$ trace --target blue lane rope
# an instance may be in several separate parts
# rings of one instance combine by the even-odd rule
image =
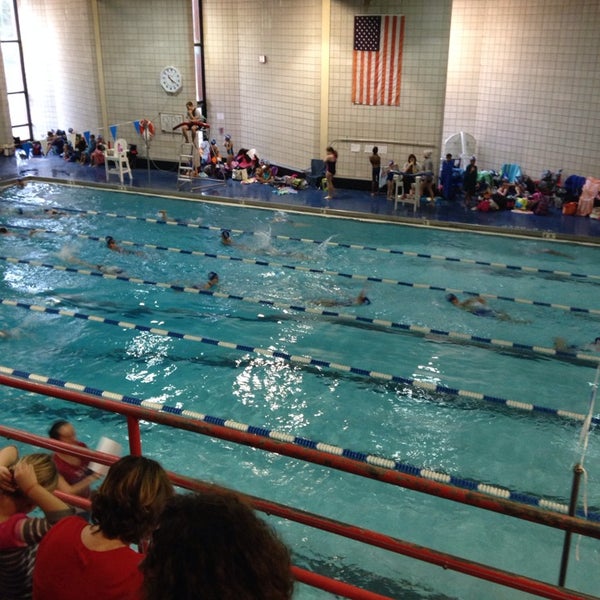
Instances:
[[[581,422],[585,421],[586,415],[567,410],[550,408],[526,402],[498,397],[473,391],[454,388],[429,382],[337,363],[307,355],[293,355],[286,352],[209,338],[203,336],[184,333],[117,320],[71,310],[43,306],[10,299],[0,298],[0,304],[24,309],[34,312],[68,317],[116,326],[120,328],[141,331],[156,335],[206,344],[214,346],[283,360],[293,364],[316,367],[350,374],[380,382],[394,383],[436,394],[441,394],[476,401],[486,402],[494,405]],[[600,423],[600,418],[595,417],[591,420],[595,424]]]
[[[472,265],[489,267],[523,273],[547,275],[585,279],[600,280],[600,275],[588,274],[526,266],[484,261],[467,258],[462,258],[371,246],[349,243],[320,240],[281,235],[273,235],[273,239],[320,245],[324,243],[328,246],[356,250],[363,250],[423,259],[434,260]],[[99,216],[138,221],[155,224],[202,229],[213,231],[221,231],[222,227],[204,225],[191,222],[184,222],[168,219],[167,220],[149,217],[144,217],[92,210],[87,210],[59,207],[41,207],[85,215]],[[241,235],[258,235],[259,232],[234,229],[230,229],[231,232]],[[20,202],[21,205],[34,207],[39,209],[40,205]],[[14,201],[4,199],[0,201],[14,203]]]
[[[295,305],[263,299],[230,294],[209,290],[205,290],[162,282],[151,281],[119,274],[107,273],[98,270],[77,268],[51,264],[33,260],[10,257],[0,256],[0,260],[13,264],[25,264],[54,270],[152,286],[183,292],[217,297],[223,299],[230,299],[263,306],[267,306],[277,309],[284,309],[319,316],[340,318],[344,320],[373,325],[381,328],[404,331],[425,336],[430,335],[447,338],[462,343],[472,342],[479,345],[519,352],[528,352],[546,357],[555,357],[561,359],[576,360],[585,363],[600,364],[600,356],[577,351],[560,350],[553,348],[527,344],[494,338],[490,338],[462,333],[429,328],[421,325],[407,324],[376,318],[372,318],[329,310],[324,310],[302,305]]]
[[[504,487],[471,479],[454,476],[441,472],[419,467],[396,460],[340,447],[335,445],[321,442],[264,427],[258,427],[219,417],[212,416],[181,408],[100,389],[73,382],[66,381],[0,365],[0,372],[5,375],[75,391],[147,409],[159,413],[172,414],[242,432],[253,434],[260,437],[273,439],[304,448],[309,448],[325,454],[341,456],[360,463],[372,465],[384,469],[399,472],[419,478],[442,483],[462,489],[469,490],[563,514],[568,514],[568,504],[528,493],[516,492]],[[590,512],[586,514],[578,510],[576,515],[589,521],[600,521],[600,513]]]

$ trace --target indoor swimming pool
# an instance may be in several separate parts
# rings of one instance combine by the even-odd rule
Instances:
[[[574,465],[583,460],[586,472],[584,492],[591,518],[600,519],[599,445],[595,426],[582,444],[583,419],[591,410],[596,423],[595,382],[600,354],[593,342],[600,334],[600,249],[591,245],[288,212],[41,182],[1,190],[0,225],[8,229],[0,238],[0,365],[285,433],[426,469],[466,482],[480,482],[562,507],[568,503]],[[234,444],[147,423],[142,426],[144,452],[172,470],[517,573],[553,583],[557,582],[564,533],[551,529]],[[275,523],[293,549],[296,564],[395,598],[523,599],[528,595],[375,549],[284,521]],[[4,387],[0,412],[1,423],[45,435],[52,421],[61,418],[75,422],[79,437],[93,448],[103,434],[127,446],[127,427],[123,418]],[[600,588],[598,541],[581,539],[569,565],[567,587],[594,595]],[[449,293],[462,300],[482,294],[490,312],[476,315],[447,301]],[[297,598],[324,598],[328,595],[301,586]],[[209,272],[218,272],[219,285],[205,289]],[[110,251],[105,237],[112,237],[121,251]],[[230,232],[231,245],[222,244],[222,230]],[[354,303],[362,293],[371,303]]]

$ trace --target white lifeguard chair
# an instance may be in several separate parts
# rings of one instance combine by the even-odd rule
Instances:
[[[128,174],[130,186],[132,182],[132,174],[127,154],[128,150],[128,145],[125,139],[120,138],[116,140],[113,148],[107,148],[104,152],[105,162],[106,180],[109,181],[109,175],[118,175],[122,186],[124,183],[124,174]]]
[[[420,196],[422,188],[422,179],[419,175],[415,179],[416,183],[411,185],[409,189],[405,189],[405,182],[404,182],[402,173],[398,173],[393,176],[394,188],[394,211],[397,211],[399,203],[408,204],[412,204],[413,208],[413,214],[416,213],[420,203]]]

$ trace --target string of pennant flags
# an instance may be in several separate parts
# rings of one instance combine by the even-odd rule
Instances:
[[[136,131],[138,135],[142,135],[141,122],[146,120],[144,119],[130,121],[118,124],[110,125],[108,128],[110,132],[112,139],[116,141],[118,131],[118,127],[130,124],[133,124]],[[87,130],[82,132],[83,137],[88,145],[90,144],[91,131]],[[97,131],[102,131],[103,127],[99,127]]]

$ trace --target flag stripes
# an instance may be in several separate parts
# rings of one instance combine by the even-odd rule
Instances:
[[[396,106],[400,105],[401,73],[405,16],[355,16],[352,89],[352,103],[366,105],[381,105]]]

